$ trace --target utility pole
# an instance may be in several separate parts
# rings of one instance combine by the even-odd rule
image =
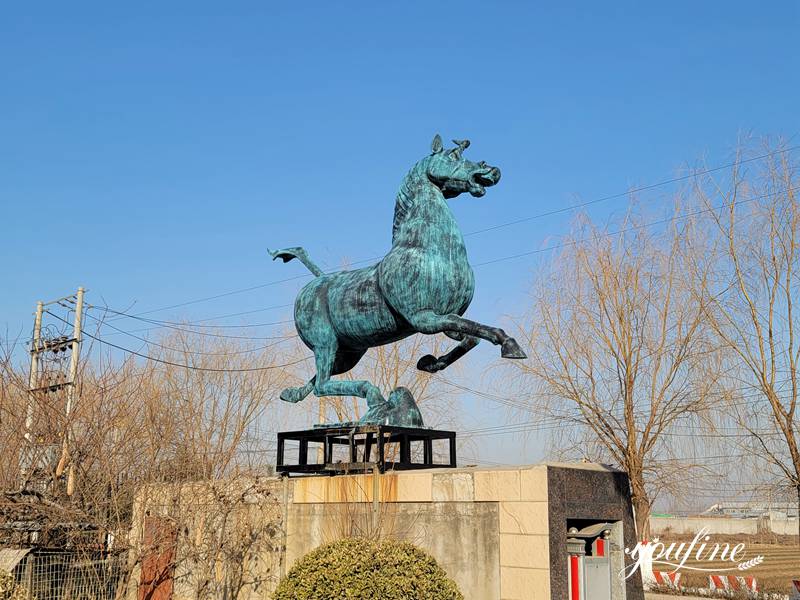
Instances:
[[[41,328],[43,309],[43,302],[39,301],[36,308],[34,329],[33,333],[31,351],[31,359],[28,390],[27,397],[27,406],[25,426],[25,439],[29,444],[33,442],[32,430],[35,399],[35,395],[34,390],[37,386],[38,367],[38,361],[39,353],[34,350],[40,346]]]
[[[82,335],[82,320],[84,288],[79,287],[77,292],[75,306],[75,313],[71,351],[69,377],[70,384],[67,393],[67,398],[65,407],[66,429],[64,440],[64,448],[69,461],[69,465],[67,481],[67,495],[72,496],[74,492],[75,478],[75,464],[71,454],[72,435],[71,414],[76,400],[77,390],[77,380],[80,346]]]
[[[65,425],[61,439],[61,457],[55,469],[56,480],[67,468],[67,495],[72,496],[75,488],[75,463],[71,454],[73,437],[71,420],[78,397],[78,378],[84,297],[84,288],[80,287],[76,294],[48,302],[39,301],[36,308],[34,328],[30,351],[31,359],[25,428],[25,445],[21,459],[23,485],[37,483],[46,485],[49,481],[48,474],[54,461],[57,444],[52,438],[48,439],[37,430],[35,421],[37,404],[42,405],[53,404],[48,402],[41,402],[43,396],[64,391],[65,395],[64,415]],[[43,330],[44,313],[53,314],[44,307],[55,305],[74,310],[72,335],[54,335],[47,329]],[[69,370],[64,374],[61,359],[68,351],[70,355]]]

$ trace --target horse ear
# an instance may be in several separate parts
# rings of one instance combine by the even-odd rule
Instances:
[[[443,152],[443,145],[441,136],[437,133],[433,139],[431,149],[433,154],[437,154]]]

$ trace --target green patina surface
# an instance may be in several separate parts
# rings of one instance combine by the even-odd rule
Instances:
[[[280,396],[284,401],[299,402],[313,392],[317,396],[355,396],[367,399],[368,410],[360,422],[365,423],[420,427],[424,423],[412,395],[406,388],[395,388],[386,398],[373,383],[363,380],[336,380],[331,378],[353,368],[369,348],[397,341],[416,333],[432,334],[443,333],[458,342],[452,350],[438,358],[429,354],[418,359],[418,369],[433,373],[444,369],[474,347],[481,338],[501,347],[501,355],[506,358],[526,358],[515,340],[501,329],[472,321],[463,317],[473,297],[475,281],[461,232],[446,201],[466,192],[479,198],[500,179],[500,170],[483,162],[473,163],[462,156],[470,141],[455,141],[455,148],[446,151],[438,134],[433,140],[431,153],[416,163],[402,181],[396,200],[391,250],[378,264],[361,269],[325,274],[308,256],[303,248],[297,247],[270,252],[274,259],[300,260],[316,277],[299,292],[295,302],[294,320],[299,336],[315,354],[316,374],[304,386],[285,389]]]

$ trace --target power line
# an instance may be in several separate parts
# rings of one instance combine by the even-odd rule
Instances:
[[[728,205],[720,205],[696,211],[679,217],[672,217],[637,225],[611,232],[606,232],[598,235],[601,239],[655,226],[685,220],[692,217],[722,209]],[[540,249],[525,252],[473,264],[472,267],[479,267],[547,252],[558,249],[578,245],[587,241],[587,237],[579,240],[572,240]],[[798,190],[799,186],[733,202],[729,206],[739,206],[777,195]],[[138,313],[134,315],[113,310],[109,308],[108,310],[129,318],[133,318],[145,321],[140,315],[146,313]],[[217,334],[216,337],[238,337]],[[177,328],[170,325],[162,325],[162,327]],[[245,339],[252,339],[247,335]],[[302,275],[309,278],[310,275]],[[183,330],[195,333],[190,330]],[[215,334],[207,334],[214,336]]]
[[[549,430],[563,425],[564,418],[573,421],[583,416],[577,413],[574,415],[550,416],[545,419],[516,424],[503,425],[463,431],[464,437],[481,437],[486,436]],[[109,342],[84,331],[87,336],[99,342],[143,358],[168,365],[203,371],[230,372],[258,371],[290,366],[306,360],[311,357],[304,358],[286,364],[260,368],[234,369],[226,369],[206,368],[176,363],[156,358]],[[749,437],[751,434],[724,434],[718,433],[696,434],[682,434],[667,432],[662,432],[663,435],[693,437]],[[496,401],[504,401],[513,402],[513,400],[485,393],[444,380],[444,382],[455,387],[483,396]],[[154,344],[166,349],[180,352],[181,350]],[[763,432],[762,435],[776,435],[775,432]],[[145,339],[134,336],[146,343],[152,343]],[[53,317],[61,318],[48,311]],[[689,424],[684,424],[683,427],[690,428]],[[639,414],[645,414],[642,410]]]
[[[303,274],[274,281],[222,293],[210,296],[183,302],[168,306],[136,313],[137,316],[171,309],[212,300],[220,298],[247,292],[283,283],[305,278],[310,277],[310,274]]]
[[[489,393],[460,384],[455,383],[446,378],[442,378],[438,380],[445,384],[468,393],[470,393],[494,402],[506,405],[510,407],[533,413],[544,414],[546,418],[550,418],[551,412],[538,407],[533,406],[529,403],[521,400]],[[740,401],[732,402],[727,402],[725,406],[755,406],[756,402],[746,401],[762,397],[763,393],[757,392],[751,395],[744,395],[739,398]],[[565,414],[560,416],[556,415],[559,418],[574,418],[576,419],[584,417],[581,413],[574,413],[574,415],[569,415]],[[649,412],[642,410],[634,410],[634,416],[649,416]],[[774,382],[777,384],[792,382],[791,377]],[[611,413],[608,414],[622,419],[622,415],[614,415]],[[682,425],[686,427],[691,427],[688,425]],[[522,396],[524,399],[528,396]]]
[[[518,433],[529,433],[549,430],[565,426],[563,421],[569,418],[553,417],[551,421],[547,422],[543,421],[530,421],[522,423],[500,425],[482,430],[475,430],[463,432],[466,437],[474,437],[515,434]],[[662,432],[658,435],[673,437],[708,438],[747,438],[753,435],[749,433],[731,434],[699,433],[683,434],[668,432]],[[758,435],[765,436],[777,436],[782,435],[778,432],[758,432]],[[681,426],[688,429],[697,429],[697,427],[686,425]]]
[[[800,186],[793,188],[789,188],[760,196],[757,196],[743,200],[704,209],[676,217],[670,217],[663,219],[629,227],[615,231],[602,233],[596,236],[602,238],[609,237],[647,228],[654,226],[683,221],[692,217],[722,209],[731,206],[739,206],[784,193],[800,190]],[[589,237],[577,240],[572,240],[540,249],[528,251],[482,262],[473,264],[472,267],[479,267],[547,252],[554,250],[578,245],[589,240]]]
[[[210,372],[251,372],[264,371],[288,367],[310,359],[312,357],[305,357],[291,362],[278,365],[272,365],[264,367],[241,368],[231,369],[201,367],[173,362],[153,357],[107,341],[82,330],[82,334],[102,344],[115,348],[119,350],[154,362],[187,369],[192,370]],[[63,320],[59,317],[50,313],[54,317]]]
[[[758,156],[747,159],[739,160],[715,167],[664,180],[653,184],[633,188],[627,191],[607,196],[549,211],[469,232],[464,236],[470,236],[522,223],[541,218],[571,211],[606,201],[623,197],[636,193],[653,189],[666,185],[683,181],[729,168],[759,160],[798,149],[800,145],[774,151]]]
[[[284,336],[244,336],[221,334],[198,331],[172,325],[163,325],[158,327],[145,329],[142,331],[149,331],[153,329],[159,329],[166,328],[196,335],[211,337],[235,339],[260,340],[281,339],[289,339],[299,337],[295,334]],[[102,326],[110,327],[120,333],[130,335],[133,337],[139,337],[132,334],[143,330],[137,330],[131,331],[123,330],[112,325],[106,321],[90,315],[90,318],[98,322]],[[289,323],[293,321],[285,321],[283,322],[277,322],[274,324]],[[145,320],[138,317],[130,317],[139,320]]]
[[[284,338],[287,336],[248,336],[224,334],[197,331],[176,326],[163,321],[153,320],[133,315],[125,315],[126,317],[147,323],[165,323],[157,326],[128,331],[124,330],[116,330],[122,333],[136,333],[156,330],[165,328],[208,337],[232,339],[260,340]],[[292,319],[268,323],[256,324],[248,326],[222,326],[219,328],[238,327],[253,327],[293,323]],[[100,321],[105,325],[114,328],[107,321],[91,317]],[[107,310],[121,314],[126,314],[119,311]],[[187,325],[191,327],[193,322],[188,322]],[[288,337],[297,337],[295,334]]]
[[[226,339],[251,340],[260,340],[275,339],[275,336],[252,336],[234,335],[214,333],[177,328],[173,326],[156,326],[154,327],[130,330],[130,333],[137,333],[158,330],[167,328],[206,337]],[[288,320],[280,323],[291,323],[292,321]],[[108,335],[119,335],[119,333],[112,333]]]
[[[644,191],[733,167],[739,164],[745,164],[779,154],[790,152],[799,149],[800,145],[774,151],[758,156],[732,162],[712,168],[697,171],[683,176],[667,179],[657,183],[635,188],[619,193],[572,205],[559,209],[548,211],[467,233],[465,236],[470,236],[565,212],[581,208],[634,193]],[[136,314],[141,315],[154,313],[234,295],[288,282],[311,277],[310,273],[296,276],[238,289],[145,311]],[[525,253],[477,264],[472,266],[480,266],[528,255],[539,251]],[[353,265],[366,264],[380,259],[380,256],[350,263]]]
[[[172,362],[156,358],[112,343],[90,334],[84,331],[84,335],[101,343],[112,347],[122,351],[154,362],[187,369],[192,370],[210,372],[249,372],[264,371],[291,366],[310,359],[312,357],[306,357],[293,361],[279,365],[272,365],[264,367],[242,368],[233,369],[213,368],[200,367]]]
[[[292,321],[282,321],[258,324],[234,325],[204,324],[199,324],[208,321],[239,316],[283,308],[292,307],[294,303],[286,303],[252,310],[244,311],[189,321],[183,322],[167,321],[142,317],[123,311],[118,311],[106,306],[89,306],[88,308],[99,310],[112,313],[118,316],[109,320],[115,320],[123,318],[130,318],[139,320],[150,323],[156,323],[165,325],[179,325],[183,326],[190,325],[194,327],[221,328],[236,328],[255,327],[279,324]]]
[[[598,237],[605,238],[672,222],[683,221],[692,217],[722,209],[728,205],[720,205],[700,210],[677,217],[670,217],[610,232],[599,234]],[[573,240],[539,249],[528,251],[473,264],[472,267],[479,267],[551,251],[577,245],[586,242],[588,238]],[[777,195],[798,190],[800,186],[793,188],[789,188],[767,194],[733,202],[730,206],[739,206]],[[289,280],[281,280],[240,291],[245,291]],[[129,318],[140,318],[141,313],[134,314],[120,313]],[[311,277],[311,274],[304,274],[290,279]],[[174,305],[163,309],[156,309],[146,312],[154,312],[182,305]],[[376,259],[368,259],[368,261],[360,261],[354,264],[362,262],[370,262]],[[229,295],[236,292],[231,292],[214,297]],[[217,337],[237,337],[219,335]],[[192,301],[184,304],[195,303]]]
[[[212,352],[194,351],[185,349],[173,348],[147,339],[116,327],[93,316],[87,314],[87,316],[97,322],[102,326],[108,327],[118,332],[139,340],[149,345],[161,348],[170,351],[197,355],[212,356],[230,356],[255,352],[267,349],[281,343],[298,337],[297,335],[285,336],[277,336],[270,338],[265,338],[279,340],[259,347],[243,350],[224,352]],[[199,331],[198,334],[203,335]]]
[[[543,418],[538,421],[530,421],[522,423],[500,425],[466,431],[463,433],[476,436],[483,435],[495,435],[515,433],[521,433],[552,429],[554,424],[563,425],[565,421],[571,421],[576,424],[585,424],[586,415],[578,412],[572,414],[566,413],[560,415],[547,412],[514,399],[487,393],[454,383],[446,379],[441,379],[443,383],[470,393],[484,397],[489,400],[534,413],[544,414]],[[761,432],[728,434],[718,433],[723,429],[732,429],[739,432],[740,428],[718,428],[712,432],[706,433],[692,433],[662,432],[658,435],[672,436],[676,437],[709,438],[741,437],[748,438],[755,434],[766,436],[781,436],[780,432],[771,431]],[[755,405],[747,400],[762,396],[757,393],[750,396],[742,396],[739,402],[728,403],[733,406]],[[688,423],[681,423],[674,426],[686,429],[700,429],[700,426]],[[644,416],[649,416],[648,412],[641,410],[636,410],[633,415]],[[609,416],[619,419],[621,415],[614,415],[609,412]]]

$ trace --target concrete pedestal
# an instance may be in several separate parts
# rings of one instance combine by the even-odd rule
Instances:
[[[611,583],[605,596],[584,593],[583,599],[643,600],[640,576],[623,579],[618,575],[625,563],[624,548],[636,546],[627,475],[599,465],[585,464],[547,464],[502,468],[463,468],[348,475],[264,479],[259,483],[265,491],[256,501],[269,506],[269,510],[248,511],[248,519],[273,519],[268,530],[271,539],[259,561],[250,559],[242,568],[251,571],[246,579],[259,584],[239,590],[239,598],[262,598],[297,559],[322,544],[347,535],[381,536],[405,539],[428,551],[456,582],[466,598],[473,600],[564,600],[570,598],[568,532],[602,530]],[[208,497],[196,490],[180,495],[178,512],[174,493],[169,503],[152,492],[137,502],[138,515],[159,513],[159,503],[171,507],[172,513],[193,514],[192,502],[197,501],[196,511],[208,511]],[[179,538],[173,599],[192,597],[189,582],[193,573],[190,559],[182,566]],[[206,532],[198,530],[210,518],[185,517],[185,539],[201,540],[208,532],[218,537],[220,531]],[[264,576],[259,579],[257,569],[264,569]],[[587,541],[588,554],[592,552],[591,541]],[[236,519],[239,529],[243,518]]]

